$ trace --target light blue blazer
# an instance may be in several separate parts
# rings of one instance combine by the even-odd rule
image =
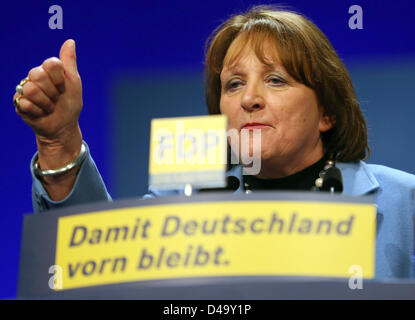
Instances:
[[[376,254],[376,278],[413,278],[414,228],[415,206],[415,175],[380,165],[371,165],[361,161],[354,163],[340,163],[336,164],[342,172],[344,190],[342,194],[357,196],[372,194],[375,198],[375,202],[378,208],[377,219]],[[34,212],[41,212],[49,209],[65,207],[72,205],[105,200],[110,201],[112,200],[88,150],[88,154],[80,169],[73,190],[64,200],[56,202],[51,200],[40,182],[34,175],[33,158],[31,162],[31,171],[33,180],[32,191],[32,196]],[[150,189],[148,194],[144,198],[179,194],[183,194],[183,190],[159,191]],[[228,172],[228,176],[234,176],[241,181],[242,175],[241,167],[237,166]],[[237,192],[243,192],[241,182]]]

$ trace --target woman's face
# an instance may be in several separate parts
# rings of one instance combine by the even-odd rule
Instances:
[[[270,66],[265,65],[259,60],[250,46],[246,46],[230,66],[225,56],[224,65],[220,77],[222,87],[221,91],[220,108],[221,113],[227,115],[229,120],[229,129],[237,129],[240,135],[242,130],[261,129],[261,171],[258,177],[267,178],[276,178],[285,176],[295,173],[320,160],[323,155],[323,146],[320,133],[328,130],[332,127],[329,119],[323,116],[314,91],[306,86],[295,81],[277,60]],[[250,153],[255,152],[255,146],[250,133]],[[265,52],[275,50],[270,44]],[[231,44],[227,54],[233,49]]]

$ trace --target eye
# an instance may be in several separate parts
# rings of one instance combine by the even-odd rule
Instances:
[[[274,76],[268,78],[267,77],[266,82],[272,85],[273,86],[280,86],[284,84],[285,84],[285,82],[282,78]]]
[[[234,91],[239,88],[239,86],[243,84],[243,82],[239,80],[233,80],[235,81],[231,81],[227,83],[226,88],[227,91],[232,91],[230,92]]]

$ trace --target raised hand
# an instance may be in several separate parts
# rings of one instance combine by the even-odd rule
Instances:
[[[41,65],[30,70],[28,76],[29,80],[23,86],[23,91],[16,107],[16,111],[21,117],[33,130],[39,142],[49,144],[65,144],[70,136],[78,130],[78,120],[82,107],[82,86],[76,63],[75,42],[72,40],[67,40],[62,46],[59,54],[60,59],[53,57],[46,60]],[[16,93],[13,98],[14,100],[21,95]]]
[[[34,131],[38,148],[38,164],[41,170],[52,169],[57,169],[74,160],[81,150],[82,138],[78,120],[82,107],[82,85],[80,76],[77,69],[75,46],[74,40],[67,40],[61,47],[59,58],[53,57],[46,60],[41,65],[30,70],[27,79],[13,98],[16,112]],[[43,177],[42,181],[45,188],[53,200],[59,200],[65,197],[72,189],[79,167],[57,177]]]

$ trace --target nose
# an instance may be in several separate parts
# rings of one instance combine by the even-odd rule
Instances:
[[[249,112],[253,112],[254,111],[263,109],[265,107],[265,103],[262,91],[258,84],[254,83],[250,83],[252,84],[247,84],[244,90],[241,101],[241,107],[245,110]]]

